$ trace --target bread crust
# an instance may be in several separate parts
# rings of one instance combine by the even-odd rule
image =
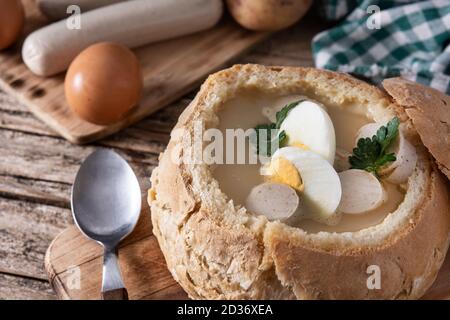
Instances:
[[[386,90],[398,104],[404,107],[406,113],[412,121],[423,142],[435,159],[441,171],[450,179],[450,97],[432,88],[426,87],[402,78],[392,78],[384,81],[383,85]]]
[[[238,65],[209,76],[196,97],[182,114],[173,132],[166,151],[160,156],[159,166],[152,172],[148,201],[151,207],[153,228],[171,273],[192,299],[413,299],[421,297],[434,281],[448,249],[450,225],[450,201],[445,179],[430,159],[402,107],[396,104],[381,90],[344,74],[305,68],[281,67],[265,67],[257,65]],[[419,155],[418,166],[409,181],[404,203],[379,225],[356,232],[308,234],[302,230],[277,222],[269,222],[263,216],[255,217],[244,208],[235,205],[220,189],[206,164],[175,163],[173,155],[184,156],[192,152],[193,122],[201,119],[206,127],[213,127],[218,124],[217,113],[223,103],[245,89],[256,89],[275,94],[304,93],[327,103],[348,106],[363,105],[368,116],[381,123],[397,114],[408,128],[411,139],[415,142]],[[381,273],[381,290],[369,290],[366,283],[369,276],[366,269],[371,265],[379,266]],[[177,134],[177,129],[184,129],[183,134]]]

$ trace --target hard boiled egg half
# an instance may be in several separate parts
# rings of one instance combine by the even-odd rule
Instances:
[[[294,108],[290,110],[287,116],[281,124],[280,128],[280,132],[284,131],[287,136],[287,145],[300,147],[311,151],[321,156],[333,166],[336,149],[336,140],[334,127],[332,121],[323,106],[313,101],[306,100],[298,103]]]
[[[331,223],[341,200],[341,184],[338,174],[330,163],[320,155],[312,151],[297,147],[285,147],[277,150],[273,156],[269,169],[272,173],[268,180],[286,183],[299,192],[301,200],[300,215],[306,217],[326,223]],[[300,175],[298,179],[292,179],[293,173],[292,166],[295,168],[296,174]],[[290,172],[292,173],[286,176],[285,172]]]

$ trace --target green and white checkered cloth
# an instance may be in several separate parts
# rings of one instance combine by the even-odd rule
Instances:
[[[433,87],[450,95],[450,0],[321,0],[320,13],[330,21],[342,20],[336,27],[318,34],[313,40],[312,46],[316,67],[350,73],[354,75],[371,80],[376,83],[385,78],[399,76]]]

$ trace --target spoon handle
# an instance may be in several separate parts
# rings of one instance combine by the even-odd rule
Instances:
[[[102,300],[128,300],[128,293],[126,289],[125,288],[121,288],[121,289],[112,290],[110,291],[102,292]]]
[[[128,295],[123,282],[119,267],[116,248],[110,248],[106,246],[104,248],[103,277],[102,282],[102,300],[128,300]]]

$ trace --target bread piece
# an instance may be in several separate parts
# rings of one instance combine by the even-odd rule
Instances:
[[[426,87],[411,81],[400,78],[392,78],[384,81],[383,86],[398,104],[406,108],[406,114],[410,117],[422,140],[425,145],[436,160],[441,171],[450,179],[450,97],[432,88]]]
[[[450,218],[450,201],[445,180],[435,165],[400,106],[396,104],[381,90],[347,75],[308,68],[270,67],[255,65],[237,65],[210,76],[202,86],[200,91],[181,116],[175,129],[185,128],[187,133],[179,134],[174,130],[166,151],[160,156],[160,165],[151,173],[152,188],[149,195],[154,233],[164,254],[169,269],[174,277],[193,299],[408,299],[419,298],[432,284],[442,263],[449,244]],[[417,167],[407,183],[405,199],[395,212],[390,213],[381,224],[355,232],[309,234],[302,230],[279,222],[270,222],[262,216],[253,216],[245,208],[237,206],[221,191],[208,166],[204,164],[178,164],[173,161],[173,154],[187,155],[193,152],[191,141],[194,134],[193,122],[201,119],[206,127],[218,127],[217,113],[225,102],[247,89],[256,89],[276,95],[298,94],[307,96],[323,104],[343,109],[350,108],[378,122],[385,122],[397,114],[406,124],[408,139],[415,144],[418,155]],[[371,265],[379,265],[381,272],[381,290],[367,289],[367,268]]]

